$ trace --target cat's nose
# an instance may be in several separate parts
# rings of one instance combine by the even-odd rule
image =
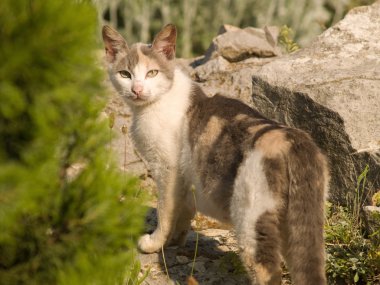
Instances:
[[[138,96],[140,96],[142,94],[143,90],[143,86],[140,84],[134,84],[132,87],[132,92]]]

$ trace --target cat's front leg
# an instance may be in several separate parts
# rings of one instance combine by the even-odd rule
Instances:
[[[184,201],[181,206],[176,223],[174,232],[173,232],[169,242],[171,246],[172,245],[184,246],[187,238],[187,235],[191,225],[191,221],[194,217],[196,211],[195,206],[194,199],[191,194],[190,187],[183,186],[183,193],[187,196],[182,200]]]
[[[138,244],[139,250],[145,253],[150,253],[159,251],[164,246],[168,244],[175,231],[179,211],[180,213],[181,202],[184,202],[184,196],[187,194],[183,192],[182,180],[177,169],[168,167],[163,172],[159,173],[157,181],[158,191],[158,203],[157,207],[158,223],[157,227],[153,233],[144,235],[139,239]]]

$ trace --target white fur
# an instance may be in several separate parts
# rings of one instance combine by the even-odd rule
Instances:
[[[153,174],[158,174],[157,172],[160,165],[156,165],[164,162],[168,166],[177,166],[179,159],[179,153],[183,135],[185,118],[186,113],[189,103],[189,97],[191,86],[191,82],[185,74],[176,68],[174,77],[173,84],[167,93],[162,94],[158,100],[146,106],[137,106],[131,105],[134,116],[132,125],[131,132],[135,145],[148,162],[150,162]]]
[[[173,177],[180,166],[181,145],[185,129],[186,112],[188,108],[191,89],[191,80],[179,69],[174,70],[174,79],[170,89],[158,96],[157,100],[151,102],[140,106],[129,102],[133,113],[133,119],[131,131],[132,138],[136,147],[149,164],[153,177],[157,184],[159,192],[159,220],[159,224],[153,235],[145,235],[139,239],[138,247],[144,252],[153,252],[159,250],[167,240],[173,226],[170,223],[172,216],[176,214],[174,209],[170,210],[173,205],[174,195],[178,195],[173,181]]]
[[[275,200],[269,188],[266,176],[263,170],[262,159],[263,155],[259,150],[255,150],[248,154],[245,160],[240,167],[238,175],[235,180],[234,191],[232,198],[230,210],[231,212],[231,218],[237,234],[238,239],[246,252],[248,251],[253,257],[256,245],[256,235],[255,226],[259,217],[265,212],[275,210],[277,205]],[[248,248],[244,246],[248,244]]]

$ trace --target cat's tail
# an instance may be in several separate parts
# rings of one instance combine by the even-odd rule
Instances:
[[[287,135],[291,144],[288,155],[289,184],[288,205],[284,233],[286,242],[284,243],[283,253],[294,284],[299,285],[322,285],[326,284],[325,270],[325,255],[323,231],[324,227],[324,212],[325,202],[329,180],[328,164],[326,158],[308,135],[301,131],[292,129]]]

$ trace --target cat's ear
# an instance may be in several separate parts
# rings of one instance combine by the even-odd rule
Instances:
[[[157,34],[153,42],[152,47],[155,50],[160,53],[165,54],[166,58],[170,60],[175,58],[176,44],[176,27],[172,24],[168,24]]]
[[[106,56],[107,60],[111,63],[114,62],[117,54],[123,52],[127,52],[128,50],[128,46],[126,42],[122,36],[115,30],[109,26],[105,25],[102,30],[102,35],[105,47]]]

